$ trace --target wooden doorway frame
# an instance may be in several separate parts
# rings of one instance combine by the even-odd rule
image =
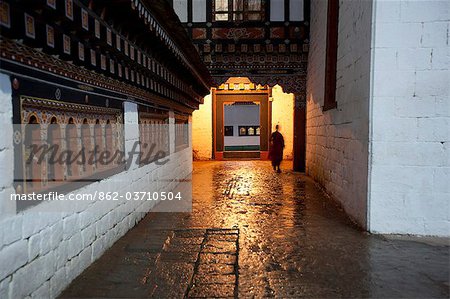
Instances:
[[[269,152],[269,143],[272,123],[272,103],[270,100],[271,92],[270,88],[266,89],[252,90],[218,90],[214,88],[212,90],[212,107],[213,115],[212,120],[213,124],[213,159],[218,160],[225,160],[224,154],[225,150],[224,145],[224,110],[223,108],[225,103],[234,102],[259,102],[260,110],[260,126],[261,130],[260,139],[260,160],[267,160]],[[218,109],[219,107],[222,113],[221,117],[222,125],[220,129],[217,123]],[[221,141],[221,145],[218,146],[219,137]]]

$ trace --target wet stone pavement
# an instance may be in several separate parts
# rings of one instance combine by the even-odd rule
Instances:
[[[407,240],[370,235],[355,228],[341,210],[317,188],[313,181],[306,176],[288,171],[278,174],[273,172],[269,163],[260,161],[230,161],[226,162],[195,162],[193,177],[193,213],[150,213],[134,228],[122,238],[97,261],[79,276],[62,294],[62,298],[76,297],[117,298],[193,298],[197,297],[220,298],[251,298],[274,297],[281,298],[368,297],[449,298],[449,253],[448,240],[432,243],[412,238]]]

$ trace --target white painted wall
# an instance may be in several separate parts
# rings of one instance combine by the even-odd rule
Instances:
[[[14,159],[13,142],[12,136],[13,136],[12,112],[11,89],[11,84],[9,76],[0,73],[0,128],[1,126],[0,135],[0,173],[3,175],[0,175],[0,219],[16,213],[16,204],[8,200],[2,200],[13,192],[13,175],[5,175],[10,173],[13,168]],[[0,229],[0,245],[3,236]],[[0,292],[0,298],[2,297]]]
[[[31,208],[15,214],[15,202],[10,201],[10,195],[13,191],[11,170],[13,169],[12,118],[11,91],[8,77],[0,73],[0,122],[2,126],[0,142],[0,225],[0,298],[24,298],[28,296],[35,298],[54,298],[76,277],[93,262],[97,259],[116,241],[145,216],[146,212],[152,208],[154,201],[126,201],[122,200],[115,202],[94,201],[84,202],[43,202]],[[92,194],[97,191],[109,192],[116,191],[122,194],[137,191],[167,191],[174,190],[178,183],[174,179],[187,177],[192,171],[192,148],[188,147],[183,150],[171,153],[169,163],[159,166],[153,163],[142,167],[136,167],[98,182],[93,183],[71,193],[74,194]],[[135,104],[127,103],[125,107],[125,124],[137,124],[137,112]],[[125,138],[127,147],[138,138],[138,134],[128,131]]]
[[[370,206],[369,227],[372,232],[450,236],[450,131],[449,66],[450,62],[449,39],[450,2],[445,0],[424,1],[402,0],[377,0],[375,4],[375,24],[373,56],[373,90],[371,123],[372,131],[371,145],[370,195]]]
[[[224,105],[224,120],[225,126],[233,126],[234,136],[224,136],[224,145],[227,146],[260,145],[260,136],[239,136],[239,126],[260,126],[260,116],[259,105]]]
[[[311,1],[311,28],[310,34],[311,40],[308,65],[307,86],[307,128],[306,173],[320,183],[326,190],[330,194],[340,202],[347,213],[362,227],[366,227],[367,199],[368,155],[370,76],[370,63],[372,2],[365,0],[355,0],[353,1],[340,1],[337,77],[337,109],[322,111],[324,100],[325,60],[327,1]]]
[[[372,232],[450,236],[450,188],[450,156],[449,141],[450,137],[449,62],[450,1],[384,0],[356,1],[340,1],[337,95],[338,109],[322,112],[324,83],[326,23],[326,1],[311,1],[311,45],[308,64],[307,105],[307,173],[323,185],[327,191],[341,203],[349,215]]]

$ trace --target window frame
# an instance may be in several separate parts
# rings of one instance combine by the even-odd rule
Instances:
[[[211,6],[212,14],[212,21],[215,22],[231,22],[229,21],[236,22],[257,22],[264,21],[265,13],[265,3],[263,0],[259,0],[260,6],[260,10],[249,10],[249,0],[242,0],[242,9],[234,9],[234,0],[224,0],[228,2],[227,10],[216,10],[216,0],[212,0],[212,8]],[[227,15],[227,19],[221,20],[216,19],[216,15]],[[249,19],[249,15],[253,15],[251,14],[259,15],[259,19]],[[242,17],[241,19],[237,18],[236,19],[236,15],[241,15]]]

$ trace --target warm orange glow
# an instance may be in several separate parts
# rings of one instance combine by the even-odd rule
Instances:
[[[282,89],[279,85],[275,85],[272,89],[272,96],[270,100],[272,104],[272,118],[271,120],[272,126],[271,130],[274,131],[277,124],[280,125],[281,131],[284,137],[286,145],[284,155],[284,159],[292,159],[293,155],[293,126],[294,98],[293,94],[284,93]],[[212,117],[212,101],[211,94],[205,97],[204,101],[199,110],[194,111],[192,119],[192,141],[194,154],[194,158],[202,160],[208,160],[212,158],[212,138],[213,134]],[[233,77],[228,79],[225,83],[219,86],[218,89],[240,89],[244,90],[261,89],[265,89],[269,87],[253,83],[246,77]]]

